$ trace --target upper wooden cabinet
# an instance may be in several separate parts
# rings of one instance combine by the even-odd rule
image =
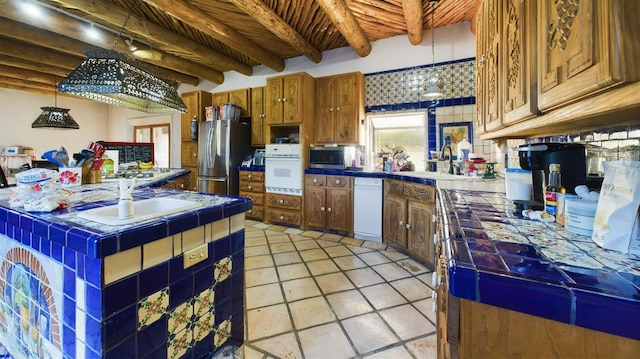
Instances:
[[[315,134],[315,143],[322,144],[359,145],[359,136],[360,122],[364,117],[364,76],[359,72],[335,75],[316,79],[316,111]]]
[[[265,129],[266,108],[265,103],[265,87],[258,87],[251,89],[251,145],[255,147],[263,146],[267,143]]]
[[[637,1],[621,1],[583,0],[579,2],[568,2],[561,7],[556,1],[546,0],[538,3],[538,62],[538,97],[540,110],[544,111],[554,108],[620,83],[640,80],[640,68],[637,64],[640,51],[636,38],[640,32],[640,6]]]
[[[266,125],[279,125],[300,124],[306,121],[313,123],[313,112],[315,108],[315,93],[314,78],[306,73],[297,73],[288,75],[268,78],[266,81]]]
[[[483,73],[480,76],[482,80],[483,106],[483,113],[479,114],[482,119],[485,131],[490,131],[497,128],[502,125],[501,120],[501,92],[502,74],[501,67],[503,59],[500,53],[501,38],[500,37],[500,30],[502,22],[501,12],[502,6],[502,0],[485,0],[482,5],[479,11],[483,13],[482,27],[478,27],[477,36],[482,36],[481,48],[478,52],[478,71]]]
[[[212,93],[212,105],[218,105],[230,103],[234,105],[239,106],[242,110],[241,117],[251,117],[252,113],[251,104],[251,90],[248,88],[224,92]]]
[[[211,101],[211,93],[204,91],[194,91],[181,94],[181,97],[187,108],[187,113],[181,114],[181,140],[184,142],[191,141],[191,120],[195,117],[199,121],[205,121],[205,107],[210,105]]]

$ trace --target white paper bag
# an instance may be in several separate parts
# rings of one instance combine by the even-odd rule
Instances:
[[[640,161],[628,160],[604,162],[604,177],[599,200],[595,216],[592,239],[596,244],[604,248],[619,251],[625,253],[640,254],[640,214],[639,210],[640,202]]]

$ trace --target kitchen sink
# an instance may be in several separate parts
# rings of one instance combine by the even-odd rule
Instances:
[[[107,206],[88,210],[79,213],[78,217],[90,220],[96,222],[108,225],[121,225],[134,223],[157,218],[193,209],[202,206],[199,202],[178,199],[165,197],[133,201],[133,216],[125,219],[120,219],[118,213],[118,205]]]

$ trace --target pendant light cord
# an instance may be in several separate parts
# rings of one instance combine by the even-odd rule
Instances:
[[[133,12],[133,10],[138,1],[139,0],[135,0],[131,5],[129,9],[128,13],[122,26],[119,31],[115,40],[112,46],[111,50],[114,50],[120,38],[122,33],[123,33],[127,23],[131,16]]]

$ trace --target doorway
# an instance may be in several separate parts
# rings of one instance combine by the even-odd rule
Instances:
[[[163,123],[165,124],[142,125],[134,126],[134,142],[139,143],[154,143],[154,167],[169,168],[170,158],[170,123]]]

